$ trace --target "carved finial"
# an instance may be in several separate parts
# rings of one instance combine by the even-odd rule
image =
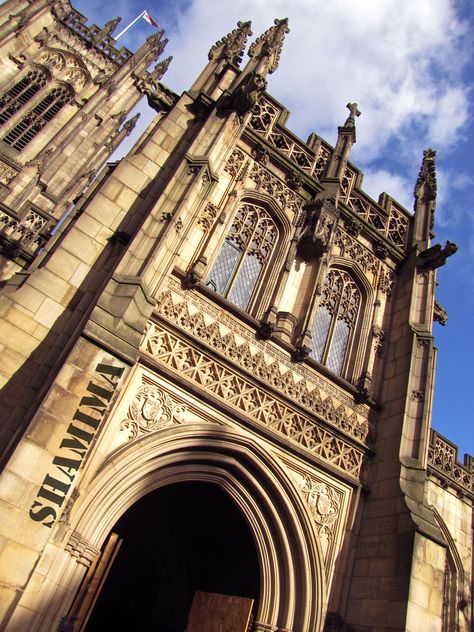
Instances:
[[[155,65],[155,66],[148,76],[148,80],[151,84],[155,86],[155,90],[158,83],[163,76],[166,72],[173,58],[174,57],[170,56]]]
[[[358,108],[358,104],[356,103],[349,103],[345,106],[349,109],[350,113],[344,125],[346,127],[354,127],[355,125],[355,116],[360,117],[361,113]]]
[[[139,112],[136,114],[123,125],[122,131],[125,131],[127,136],[133,131],[140,116]]]
[[[111,34],[115,29],[121,20],[120,15],[114,19],[107,22],[104,27],[98,31],[94,37],[94,42],[98,43],[102,42],[106,37],[111,36]]]
[[[237,24],[237,28],[214,44],[210,50],[208,56],[209,60],[215,60],[220,57],[226,60],[227,62],[238,66],[242,60],[243,54],[248,37],[252,35],[251,26],[251,21],[244,22],[240,21]]]
[[[118,16],[117,18],[111,20],[106,23],[102,32],[107,34],[111,34],[115,29],[120,22],[122,17]]]
[[[250,47],[248,53],[249,57],[254,58],[266,58],[266,62],[264,70],[265,73],[272,74],[277,69],[285,35],[290,32],[288,25],[288,18],[280,20],[275,18],[274,26],[270,28],[261,35],[257,39]],[[258,69],[261,74],[262,70]]]
[[[414,191],[414,198],[423,197],[425,201],[432,201],[436,200],[437,188],[436,174],[435,161],[436,153],[433,149],[428,149],[423,151],[423,158],[422,163]]]
[[[168,40],[161,41],[161,39],[165,32],[164,30],[160,30],[150,35],[146,38],[146,42],[148,46],[148,48],[153,48],[159,44],[163,45],[161,47],[161,52],[164,48],[164,47],[168,42]]]

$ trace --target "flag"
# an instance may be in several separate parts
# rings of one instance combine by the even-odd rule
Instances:
[[[152,18],[152,17],[148,12],[146,9],[143,14],[143,18],[151,25],[157,27],[161,26]]]

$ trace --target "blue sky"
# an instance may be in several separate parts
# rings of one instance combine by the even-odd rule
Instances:
[[[433,426],[460,447],[460,457],[466,452],[474,455],[474,385],[471,380],[470,359],[474,355],[474,162],[472,146],[474,139],[472,96],[474,72],[473,42],[474,36],[474,5],[471,0],[353,0],[294,0],[291,4],[284,0],[148,0],[146,5],[134,0],[99,3],[95,0],[72,0],[73,6],[99,26],[118,15],[122,17],[117,33],[145,8],[163,26],[170,41],[164,54],[175,57],[162,82],[178,93],[188,88],[207,60],[207,53],[213,43],[234,28],[238,20],[252,20],[253,39],[271,25],[275,17],[288,17],[291,31],[286,39],[279,68],[269,81],[269,91],[292,112],[287,126],[304,140],[312,130],[334,144],[338,128],[348,115],[344,104],[356,100],[363,115],[357,119],[357,141],[350,158],[365,174],[363,188],[375,199],[384,190],[412,211],[413,192],[424,148],[431,147],[437,151],[438,195],[434,243],[453,241],[460,247],[458,253],[439,269],[437,298],[448,311],[448,323],[444,328],[435,322],[434,331],[438,352]],[[120,42],[134,51],[154,29],[141,19]],[[144,129],[154,114],[141,104],[142,115],[136,133]]]

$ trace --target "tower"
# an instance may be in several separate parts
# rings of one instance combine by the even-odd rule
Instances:
[[[436,271],[457,248],[452,243],[432,245],[436,192],[435,153],[426,150],[415,189],[413,215],[385,193],[376,203],[362,190],[362,173],[349,159],[356,134],[357,104],[351,102],[334,148],[314,133],[305,144],[285,127],[289,112],[266,91],[269,75],[276,71],[289,25],[279,19],[249,46],[249,62],[239,67],[252,26],[246,21],[211,47],[208,62],[191,88],[180,96],[156,80],[134,82],[158,114],[122,162],[107,166],[26,273],[14,275],[0,294],[3,355],[1,404],[4,422],[0,438],[5,456],[0,481],[3,546],[0,563],[4,629],[77,630],[111,625],[183,631],[194,615],[194,594],[240,619],[234,630],[309,632],[328,630],[419,630],[420,622],[434,630],[471,629],[472,459],[459,465],[455,448],[430,429],[435,353],[431,326],[443,311],[435,302]]]
[[[0,82],[1,103],[0,110],[1,157],[0,170],[1,192],[1,218],[0,225],[2,280],[25,268],[45,245],[57,225],[74,202],[90,184],[102,166],[117,146],[134,128],[138,115],[126,121],[127,117],[142,95],[139,90],[157,80],[156,72],[146,70],[161,54],[166,44],[162,32],[150,36],[142,47],[134,54],[124,48],[117,48],[112,33],[121,19],[110,20],[103,29],[86,25],[86,19],[66,1],[56,2],[27,2],[7,1],[0,8],[0,33],[3,70]],[[166,66],[158,64],[158,69],[164,72]]]

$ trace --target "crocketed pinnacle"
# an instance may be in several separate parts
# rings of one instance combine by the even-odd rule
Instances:
[[[422,197],[425,199],[433,201],[436,199],[437,190],[437,186],[435,162],[436,153],[433,149],[428,149],[423,151],[423,158],[418,178],[414,190],[414,194],[415,198]]]
[[[166,72],[173,58],[174,57],[170,56],[156,64],[152,71],[148,74],[148,80],[151,82],[158,82],[163,76]]]
[[[251,21],[244,22],[240,21],[237,24],[237,28],[215,43],[210,50],[208,56],[209,60],[215,60],[219,58],[224,59],[229,63],[233,64],[238,66],[242,60],[244,51],[248,37],[252,35],[251,26]]]
[[[255,42],[250,47],[248,53],[249,57],[257,59],[265,59],[264,68],[258,71],[262,74],[272,74],[278,67],[280,57],[285,35],[290,32],[288,25],[288,18],[280,20],[275,18],[274,25],[257,38]]]
[[[107,37],[111,36],[112,32],[114,31],[121,20],[120,15],[118,17],[109,21],[105,24],[104,28],[98,31],[94,37],[94,42],[97,44],[103,41]]]

